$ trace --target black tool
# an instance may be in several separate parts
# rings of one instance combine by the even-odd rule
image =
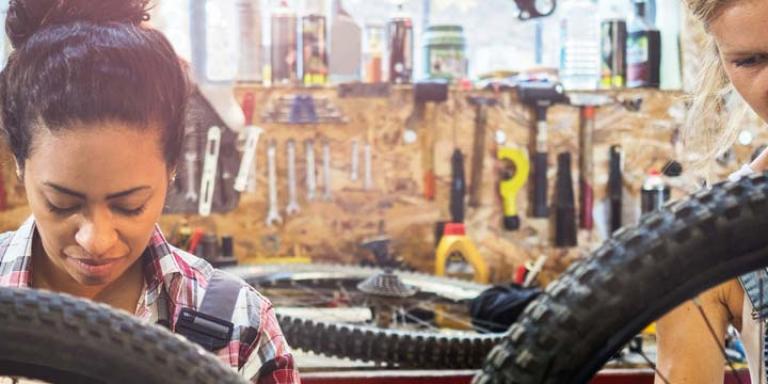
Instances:
[[[518,96],[520,101],[530,106],[534,111],[536,119],[535,150],[532,157],[533,169],[533,192],[532,217],[548,217],[547,190],[547,175],[548,161],[547,138],[547,112],[549,107],[557,103],[567,103],[568,99],[561,84],[546,81],[542,82],[521,83],[518,87]]]
[[[571,154],[567,152],[563,152],[558,155],[558,164],[556,184],[555,207],[555,246],[560,247],[572,247],[577,245],[576,211],[575,202],[575,197],[571,172]]]
[[[482,183],[482,179],[483,161],[485,156],[486,144],[487,108],[488,107],[497,105],[497,100],[493,98],[482,97],[478,96],[471,96],[467,98],[469,104],[475,106],[475,126],[472,158],[471,165],[471,181],[469,189],[469,206],[477,208],[480,204],[480,194]]]
[[[453,223],[459,223],[464,221],[464,212],[465,214],[464,200],[466,192],[466,188],[464,168],[464,157],[462,153],[459,149],[455,149],[451,158],[452,170],[452,174],[450,194],[450,211]]]
[[[609,160],[609,170],[608,189],[607,193],[610,204],[610,233],[614,232],[618,229],[622,227],[622,200],[623,182],[622,178],[621,161],[622,151],[620,145],[614,145],[610,147]]]

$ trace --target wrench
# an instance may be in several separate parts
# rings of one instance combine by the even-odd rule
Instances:
[[[306,162],[306,177],[307,197],[310,201],[315,199],[316,189],[316,179],[315,160],[314,145],[312,140],[305,140]]]
[[[234,185],[234,189],[239,192],[245,192],[253,183],[254,185],[256,162],[255,156],[258,143],[260,137],[263,132],[263,128],[252,126],[246,126],[246,142],[237,176],[236,177]]]
[[[270,141],[267,151],[268,162],[269,202],[269,208],[266,220],[267,226],[272,226],[277,223],[278,224],[282,222],[282,218],[279,213],[277,193],[276,155],[276,142],[274,139]]]
[[[295,154],[295,141],[292,139],[287,142],[286,147],[288,167],[288,184],[289,202],[286,208],[286,215],[292,215],[297,214],[300,210],[297,200],[296,179]]]
[[[352,140],[352,148],[351,152],[352,154],[351,162],[351,166],[350,181],[357,181],[359,172],[359,144],[357,139]]]
[[[372,149],[370,143],[366,142],[364,145],[364,189],[369,190],[373,188],[372,167]]]
[[[185,195],[185,200],[189,202],[196,202],[198,199],[198,195],[195,189],[196,183],[196,168],[197,154],[193,151],[184,152],[185,167],[187,171],[187,184],[186,186],[187,192]]]
[[[330,181],[331,183],[330,168],[330,164],[331,160],[330,155],[330,147],[327,141],[323,143],[323,181],[324,191],[323,198],[326,200],[332,200],[331,188]]]
[[[199,203],[198,211],[201,216],[208,216],[211,211],[217,170],[221,139],[221,129],[217,126],[212,126],[208,131],[207,135],[206,150],[203,171],[201,179],[201,197]]]

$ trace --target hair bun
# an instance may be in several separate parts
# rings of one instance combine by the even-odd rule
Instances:
[[[86,21],[95,23],[118,22],[137,24],[149,19],[148,8],[149,0],[10,0],[6,21],[6,32],[14,48],[21,46],[37,31],[50,26],[70,23],[80,21]]]

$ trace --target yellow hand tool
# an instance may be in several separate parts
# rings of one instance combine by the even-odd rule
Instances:
[[[501,164],[500,173],[499,192],[502,198],[504,216],[503,223],[506,230],[516,230],[520,227],[520,222],[516,200],[519,192],[529,177],[530,169],[530,162],[527,153],[522,149],[506,147],[500,147],[497,152],[497,158]]]

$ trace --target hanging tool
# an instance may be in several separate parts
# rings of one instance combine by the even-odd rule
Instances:
[[[253,126],[246,126],[246,141],[238,173],[235,180],[234,187],[235,191],[243,192],[251,189],[250,187],[255,187],[256,163],[256,156],[258,144],[260,137],[264,131],[262,128]]]
[[[297,214],[300,210],[297,199],[295,153],[295,141],[291,138],[286,144],[286,151],[288,167],[288,189],[289,201],[286,207],[286,215],[292,215]]]
[[[534,111],[536,119],[535,150],[533,156],[533,203],[532,216],[541,218],[547,217],[549,213],[547,199],[548,192],[547,183],[548,154],[547,141],[548,128],[547,123],[547,114],[548,108],[557,103],[567,103],[568,99],[561,84],[546,81],[544,82],[536,82],[522,83],[518,85],[518,96],[520,101],[530,106]]]
[[[500,147],[497,153],[497,157],[500,163],[499,188],[499,192],[502,199],[503,210],[504,214],[503,219],[503,227],[507,230],[517,230],[520,226],[520,220],[517,205],[517,195],[525,183],[528,179],[530,171],[530,163],[526,150],[507,147]]]
[[[201,188],[199,206],[198,212],[202,216],[208,216],[211,212],[212,203],[216,177],[221,139],[221,129],[217,126],[212,126],[208,131],[207,135],[206,150],[203,171],[201,179]]]
[[[469,206],[476,208],[480,206],[480,196],[482,184],[482,178],[483,164],[485,156],[486,144],[487,108],[493,106],[497,105],[497,99],[478,96],[471,96],[467,98],[470,105],[475,106],[475,124],[473,148],[471,167],[471,180],[469,188]]]
[[[312,95],[300,94],[294,97],[291,103],[290,109],[289,120],[289,124],[313,124],[318,122],[317,110],[315,100]]]
[[[196,227],[189,237],[187,248],[187,252],[193,254],[197,254],[197,251],[204,234],[204,228]]]
[[[364,145],[364,189],[369,190],[373,188],[372,165],[372,147],[370,143],[366,141]]]
[[[558,155],[558,164],[555,197],[555,246],[560,247],[571,247],[577,245],[577,238],[576,217],[574,195],[571,172],[571,154],[567,152],[563,152]]]
[[[453,152],[451,160],[452,166],[452,173],[450,195],[450,211],[453,223],[460,223],[464,221],[465,211],[464,201],[466,193],[466,187],[464,167],[464,157],[461,151],[457,148]]]
[[[618,145],[611,145],[609,155],[609,169],[608,190],[607,192],[610,203],[610,234],[622,227],[622,196],[623,192],[622,159],[622,148]]]
[[[276,142],[274,139],[270,141],[267,151],[268,169],[268,182],[269,184],[268,189],[269,207],[266,220],[266,224],[271,227],[275,224],[278,224],[282,222],[282,218],[279,213],[279,206],[277,192],[276,153]]]
[[[323,183],[324,191],[323,198],[326,200],[332,200],[331,187],[331,174],[330,176],[331,167],[330,144],[326,141],[323,144],[322,152],[323,150]]]
[[[234,189],[239,192],[243,192],[251,186],[255,187],[256,163],[256,157],[258,142],[260,137],[264,130],[253,125],[254,97],[252,91],[245,94],[242,105],[246,125],[245,130],[245,145],[239,169],[234,184]]]
[[[428,109],[427,103],[444,103],[448,98],[448,83],[444,81],[431,81],[427,82],[419,82],[414,85],[414,110],[406,121],[406,131],[410,130],[420,135],[422,168],[423,180],[423,194],[426,200],[433,200],[435,196],[434,151],[434,128],[432,125],[434,118],[434,113],[427,113]]]
[[[315,158],[314,145],[313,140],[309,139],[305,141],[306,175],[307,199],[311,201],[315,199],[316,191],[316,171]]]
[[[184,152],[184,162],[187,176],[185,200],[191,203],[197,202],[199,197],[195,187],[196,187],[196,166],[198,157],[196,152],[192,150]]]
[[[598,95],[590,93],[569,93],[570,104],[579,107],[579,187],[580,209],[579,219],[580,227],[589,230],[593,229],[594,225],[593,211],[594,205],[594,172],[593,149],[593,139],[595,128],[596,113],[598,108],[615,102],[611,97],[604,95]]]
[[[585,229],[592,230],[594,223],[593,217],[594,197],[594,183],[593,148],[593,134],[595,127],[595,119],[596,107],[588,105],[580,107],[579,142],[579,157],[580,213],[580,227]]]
[[[352,141],[351,156],[351,160],[350,181],[357,181],[359,173],[359,142],[356,138]]]

